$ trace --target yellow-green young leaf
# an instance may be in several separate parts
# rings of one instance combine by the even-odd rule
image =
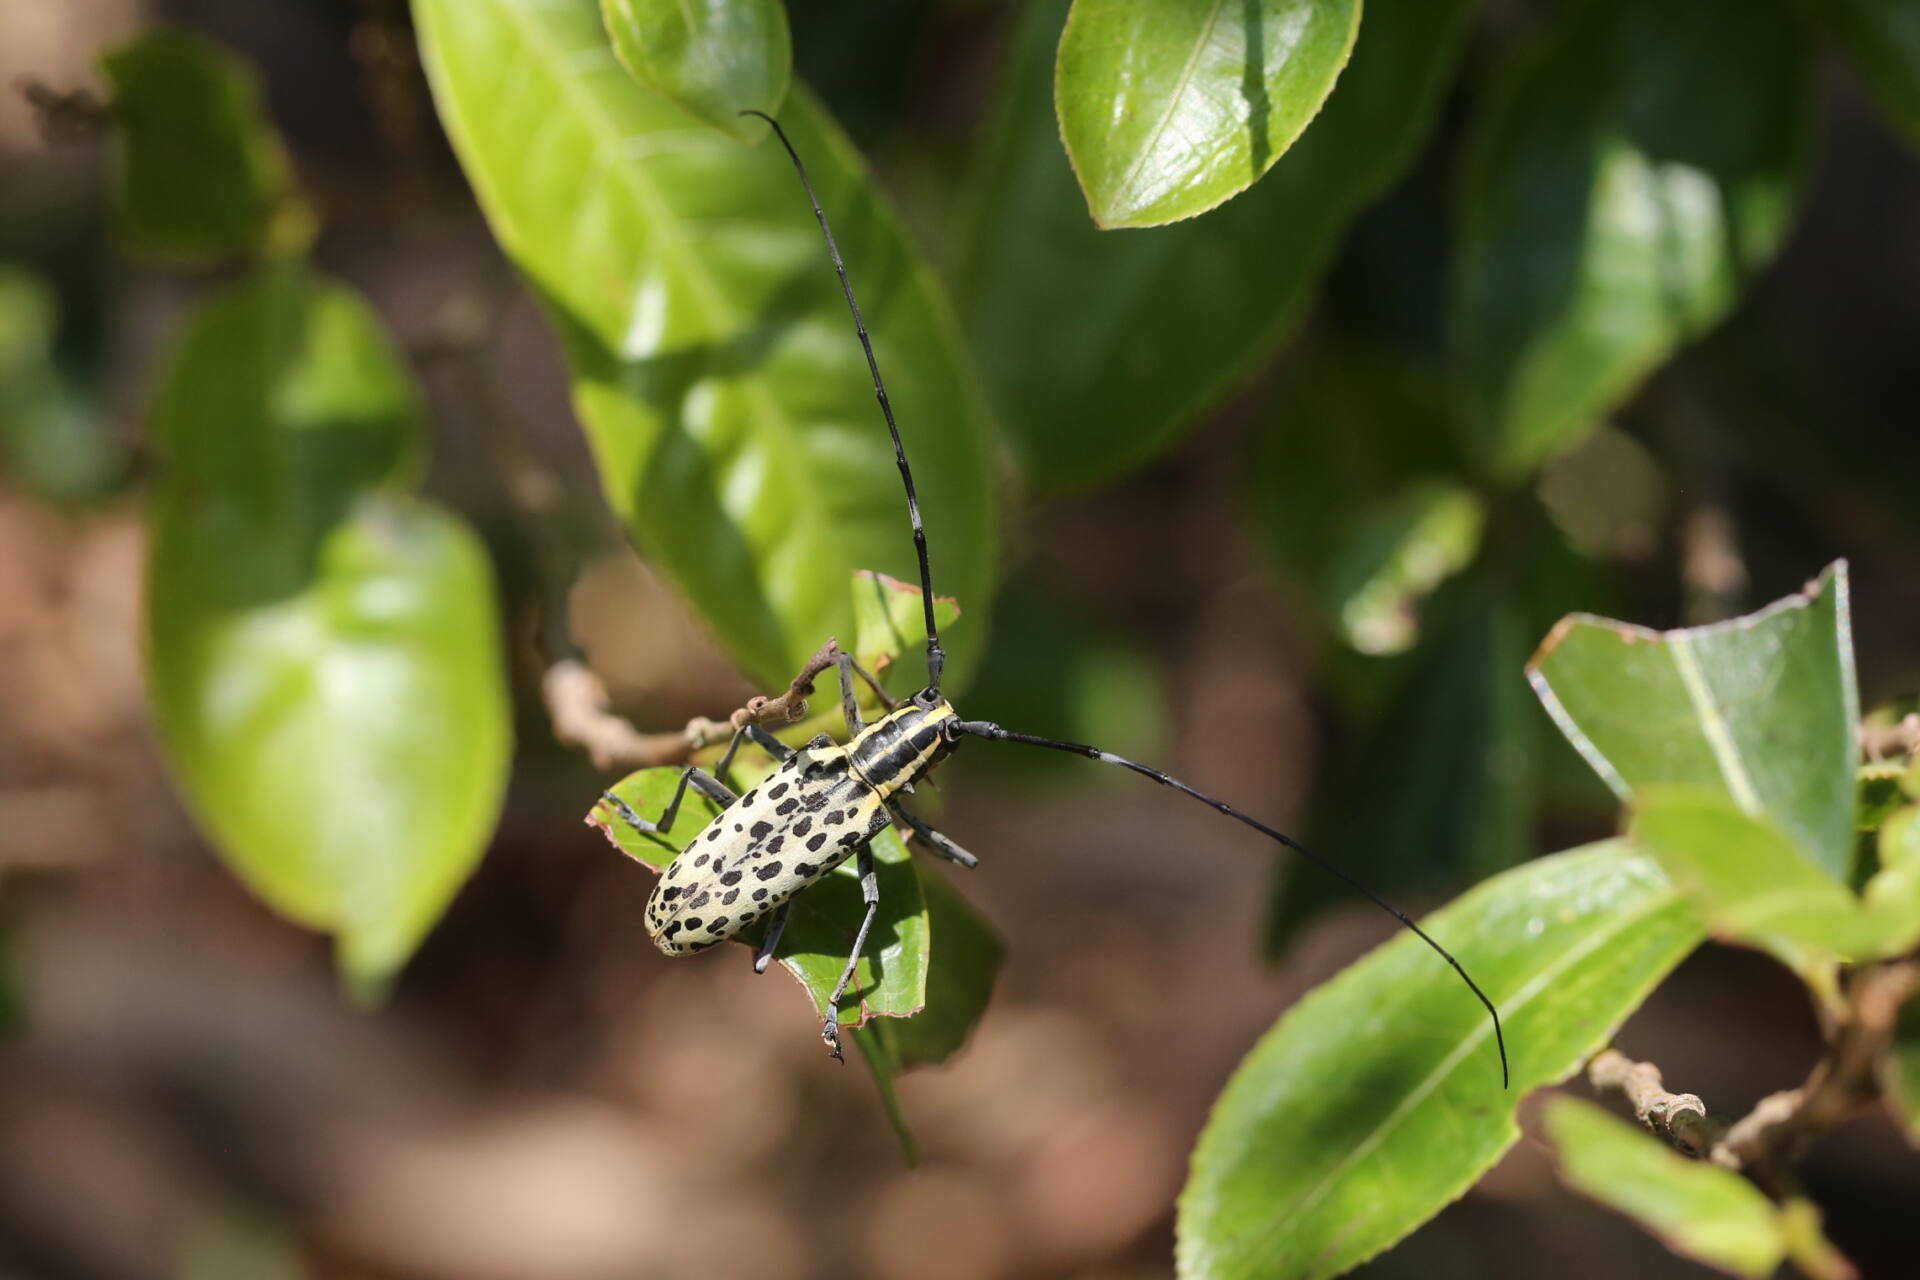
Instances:
[[[1849,56],[1891,120],[1915,146],[1920,146],[1920,7],[1909,0],[1827,0],[1809,10],[1825,24]]]
[[[1054,91],[1060,131],[1095,223],[1105,228],[1153,226],[1187,218],[1212,208],[1252,185],[1284,153],[1319,110],[1351,53],[1360,22],[1361,0],[1074,0],[1058,49]]]
[[[707,124],[744,140],[757,140],[769,132],[763,121],[739,114],[747,108],[776,114],[790,86],[792,53],[787,16],[781,0],[600,0],[605,25],[622,64],[646,86],[670,99]]]
[[[495,235],[540,296],[566,347],[578,410],[611,505],[646,552],[669,571],[756,683],[779,688],[827,637],[854,634],[847,580],[857,568],[917,579],[899,476],[860,348],[810,210],[787,158],[775,144],[748,148],[698,124],[624,73],[611,51],[594,0],[414,0],[423,58],[439,113]],[[806,92],[791,93],[781,115],[836,231],[885,375],[918,487],[940,588],[979,612],[991,595],[996,521],[984,412],[938,280],[909,244],[850,144]],[[957,687],[977,655],[977,640],[961,637],[949,667]]]
[[[897,693],[924,687],[926,674],[924,662],[926,634],[921,588],[884,575],[862,570],[853,574],[852,589],[856,622],[854,654],[859,662]],[[935,595],[935,620],[944,647],[952,623],[962,615],[954,598]],[[904,659],[908,674],[894,678],[891,673],[896,663]]]
[[[1744,813],[1724,794],[1699,787],[1649,785],[1637,793],[1630,834],[1693,899],[1717,935],[1772,951],[1795,969],[1816,977],[1835,961],[1855,961],[1902,953],[1920,939],[1920,899],[1865,903],[1797,847],[1766,817]]]
[[[1454,320],[1471,438],[1490,471],[1515,478],[1579,440],[1676,349],[1718,323],[1779,248],[1792,217],[1809,137],[1808,43],[1788,0],[1587,0],[1563,12],[1538,53],[1515,67],[1482,111],[1465,184]]]
[[[1464,0],[1371,0],[1352,57],[1321,114],[1259,184],[1202,219],[1140,235],[1105,235],[1090,223],[1051,109],[1055,55],[1066,10],[1065,0],[1034,0],[1013,38],[993,124],[965,190],[964,247],[954,278],[969,332],[1012,446],[1031,482],[1047,486],[1086,485],[1139,465],[1173,440],[1264,361],[1295,325],[1348,218],[1397,177],[1428,130],[1438,98],[1455,66],[1470,7]]]
[[[1567,1077],[1701,939],[1697,917],[1655,864],[1616,841],[1540,859],[1491,879],[1432,917],[1424,927],[1454,954],[1503,1012],[1514,1078],[1504,1091],[1487,1014],[1444,962],[1410,933],[1396,937],[1303,999],[1254,1047],[1218,1100],[1194,1153],[1178,1216],[1178,1272],[1189,1280],[1288,1280],[1339,1275],[1392,1245],[1469,1188],[1519,1136],[1513,1109],[1529,1090]]]
[[[1528,665],[1529,680],[1556,724],[1623,802],[1649,783],[1703,786],[1729,796],[1743,812],[1769,817],[1832,881],[1845,882],[1853,859],[1858,706],[1845,563],[1836,561],[1805,594],[1792,594],[1755,613],[1718,624],[1662,633],[1585,614],[1570,615],[1557,624]]]
[[[271,249],[289,255],[303,251],[313,232],[312,214],[299,198],[280,138],[263,113],[252,69],[213,44],[182,31],[157,28],[107,53],[101,65],[112,88],[116,124],[113,217],[121,241],[134,252],[163,260],[194,262]]]
[[[1562,1179],[1573,1189],[1634,1220],[1674,1252],[1730,1274],[1764,1280],[1772,1275],[1787,1253],[1777,1209],[1754,1185],[1730,1170],[1679,1155],[1649,1135],[1588,1102],[1562,1095],[1548,1099],[1541,1122],[1556,1155]]]
[[[408,376],[368,309],[353,294],[291,268],[267,269],[205,302],[186,324],[164,372],[151,417],[157,464],[146,593],[146,672],[159,741],[193,812],[228,866],[272,907],[300,923],[333,933],[343,977],[359,994],[374,995],[412,951],[484,851],[503,796],[511,728],[490,566],[478,541],[459,521],[403,493],[417,465],[420,429]]]

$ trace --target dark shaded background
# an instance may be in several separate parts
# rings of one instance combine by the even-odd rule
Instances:
[[[734,705],[745,691],[668,588],[623,549],[596,496],[553,340],[526,298],[510,292],[487,386],[430,354],[452,323],[499,293],[504,269],[438,132],[397,0],[14,0],[0,19],[0,257],[43,272],[63,304],[62,355],[100,480],[80,502],[54,503],[0,483],[0,917],[14,1029],[0,1049],[0,1274],[9,1277],[1148,1277],[1170,1273],[1172,1201],[1208,1103],[1251,1041],[1298,995],[1389,933],[1391,922],[1343,898],[1292,935],[1276,967],[1260,958],[1274,872],[1262,843],[1153,788],[1070,762],[994,761],[983,744],[942,773],[943,825],[984,858],[962,886],[1004,933],[1010,961],[975,1043],[950,1066],[903,1082],[926,1161],[907,1173],[860,1067],[834,1068],[786,977],[753,978],[742,953],[668,966],[637,927],[650,880],[578,821],[604,780],[552,743],[532,701],[532,556],[513,531],[479,415],[495,414],[582,499],[566,535],[595,552],[573,595],[574,629],[637,723],[663,728]],[[325,943],[272,917],[220,869],[172,797],[143,720],[138,672],[139,414],[156,353],[205,279],[133,269],[109,247],[98,147],[46,145],[17,86],[22,77],[74,88],[103,44],[156,17],[187,23],[238,48],[262,66],[269,105],[325,220],[318,261],[368,293],[423,368],[438,434],[433,489],[491,532],[515,621],[522,716],[513,794],[492,851],[380,1012],[349,1012],[336,991]],[[1705,590],[1740,608],[1785,593],[1837,555],[1851,557],[1864,703],[1920,686],[1920,385],[1920,168],[1834,66],[1822,77],[1827,124],[1806,209],[1782,260],[1723,331],[1661,378],[1619,421],[1680,479],[1624,553],[1589,562],[1576,603],[1654,625],[1677,625]],[[1273,372],[1143,473],[1093,494],[1015,501],[994,656],[966,710],[1134,749],[1295,829],[1357,731],[1326,688],[1343,661],[1253,543],[1241,500],[1243,447],[1271,423],[1255,406]],[[871,5],[794,3],[797,57],[936,244],[939,202],[978,122],[1008,14],[992,4]],[[1754,955],[1707,948],[1625,1030],[1620,1043],[1729,1116],[1802,1078],[1819,1045],[1804,995],[1786,972]],[[1558,1185],[1541,1144],[1529,1138],[1473,1193],[1367,1275],[1596,1277],[1701,1274]],[[1317,330],[1421,336],[1433,327],[1461,119],[1520,7],[1497,4],[1484,19],[1437,140],[1398,192],[1360,222],[1331,278]],[[1920,1275],[1920,1161],[1877,1116],[1854,1123],[1815,1151],[1807,1177],[1838,1245],[1874,1276]],[[1534,849],[1558,848],[1611,830],[1610,802],[1577,780],[1549,793]],[[1613,475],[1604,451],[1565,464],[1574,485]],[[1397,767],[1415,771],[1441,741],[1409,742]],[[1698,557],[1716,550],[1740,572],[1716,577]]]

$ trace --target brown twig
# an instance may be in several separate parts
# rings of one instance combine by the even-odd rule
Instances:
[[[837,661],[838,642],[830,638],[802,667],[785,692],[773,697],[755,696],[721,722],[697,716],[678,732],[645,733],[611,711],[605,683],[578,657],[565,657],[550,664],[542,678],[542,694],[557,741],[585,749],[599,770],[617,767],[640,768],[687,763],[703,748],[725,741],[732,733],[749,725],[792,724],[805,718],[816,678]]]
[[[1920,751],[1920,713],[1910,713],[1894,724],[1886,725],[1862,725],[1859,734],[1862,751],[1868,760],[1881,760],[1912,755]]]
[[[1631,1106],[1638,1121],[1686,1155],[1703,1157],[1713,1146],[1713,1134],[1704,1103],[1696,1094],[1675,1094],[1664,1089],[1661,1070],[1653,1063],[1635,1062],[1614,1049],[1606,1049],[1590,1062],[1587,1076],[1598,1093],[1619,1092]]]

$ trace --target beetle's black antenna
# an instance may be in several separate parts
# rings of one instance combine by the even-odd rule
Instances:
[[[926,537],[922,523],[915,488],[897,425],[859,306],[852,291],[844,264],[826,217],[812,187],[803,162],[777,120],[762,111],[748,109],[739,114],[757,117],[769,124],[791,158],[820,227],[839,282],[850,309],[894,449],[897,464],[904,486],[920,576],[927,649],[928,689],[937,695],[945,656],[938,639]]]
[[[1277,830],[1159,770],[1086,745],[1064,742],[1007,730],[988,721],[957,721],[952,724],[955,733],[1064,751],[1123,767],[1192,797],[1293,850],[1343,882],[1396,919],[1448,963],[1487,1010],[1492,1020],[1502,1071],[1503,1090],[1509,1083],[1509,1070],[1500,1018],[1494,1005],[1456,959],[1408,917],[1323,856]]]

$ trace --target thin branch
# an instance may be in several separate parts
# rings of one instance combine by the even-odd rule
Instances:
[[[1671,1093],[1664,1088],[1661,1070],[1652,1063],[1634,1061],[1609,1048],[1593,1058],[1588,1070],[1589,1081],[1598,1094],[1620,1093],[1631,1106],[1638,1121],[1686,1155],[1702,1157],[1713,1147],[1713,1130],[1703,1102],[1697,1095]]]

